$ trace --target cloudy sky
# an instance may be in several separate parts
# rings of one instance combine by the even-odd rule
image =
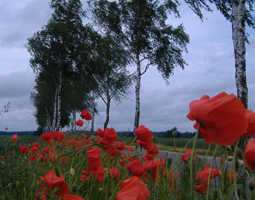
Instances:
[[[177,68],[174,71],[174,75],[170,77],[168,86],[155,68],[151,68],[142,76],[141,99],[141,110],[140,123],[146,126],[152,131],[165,131],[177,127],[179,131],[183,132],[188,131],[194,131],[192,122],[185,118],[189,111],[189,103],[194,100],[206,94],[212,97],[223,91],[236,94],[234,60],[231,25],[213,6],[214,13],[203,13],[207,19],[202,22],[189,8],[183,4],[180,8],[181,19],[170,17],[168,22],[174,25],[183,24],[190,37],[190,43],[188,46],[188,54],[184,53],[184,58],[188,65],[184,70]],[[32,131],[37,129],[37,125],[33,114],[35,110],[30,99],[30,94],[35,84],[34,80],[35,76],[29,65],[30,56],[25,46],[27,42],[27,38],[32,37],[35,32],[40,30],[47,22],[51,16],[52,11],[49,7],[50,0],[0,0],[0,7],[1,8],[0,17],[0,111],[4,110],[3,106],[10,101],[10,108],[8,113],[0,117],[0,131],[8,127],[9,131]],[[134,85],[130,88],[133,94],[129,100],[123,100],[122,104],[117,106],[113,103],[111,106],[109,127],[113,127],[117,131],[132,131],[134,122],[135,104]],[[247,28],[249,35],[250,45],[246,46],[247,76],[249,95],[249,108],[255,112],[255,30]],[[103,124],[105,119],[105,105],[98,99],[98,108],[100,116],[95,117],[95,128],[103,128]],[[135,71],[131,66],[130,71]]]

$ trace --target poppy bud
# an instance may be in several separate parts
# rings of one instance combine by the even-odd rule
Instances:
[[[239,187],[237,190],[238,197],[239,195],[239,198],[242,194],[242,191]]]
[[[213,194],[213,198],[211,199],[216,200],[219,198],[219,191],[218,190],[214,190]]]
[[[58,194],[61,188],[59,185],[58,187],[57,187],[53,190],[53,194],[56,194],[54,195]]]
[[[227,156],[226,160],[228,161],[232,161],[233,160],[233,156]]]
[[[57,168],[54,169],[56,176],[61,177],[60,170],[59,172],[59,168],[55,167]]]
[[[16,182],[16,188],[19,188],[20,186],[20,184],[18,180]]]
[[[75,171],[71,166],[70,173],[73,177],[75,173]]]
[[[237,150],[236,148],[236,154],[239,158],[243,159],[243,153],[241,149],[237,147],[236,146]]]
[[[172,136],[175,138],[177,135],[177,131],[172,131]]]
[[[74,183],[71,188],[72,193],[74,193],[75,194],[77,190],[78,186],[76,183]]]
[[[249,188],[252,192],[254,190],[255,184],[253,178],[250,178],[249,182],[248,183]]]
[[[235,165],[235,171],[237,172],[239,170],[240,166],[240,164],[238,160],[236,160]]]
[[[109,174],[107,172],[104,176],[104,182],[107,182],[109,179]]]
[[[165,167],[170,168],[172,163],[172,159],[171,158],[167,158],[165,161]]]

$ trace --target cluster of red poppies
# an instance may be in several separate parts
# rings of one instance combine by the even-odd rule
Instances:
[[[122,149],[131,152],[135,149],[117,140],[117,134],[113,128],[106,128],[105,130],[97,129],[98,136],[92,141],[83,134],[77,139],[68,137],[63,133],[56,131],[52,131],[41,135],[41,138],[47,142],[49,145],[40,151],[38,143],[33,143],[31,149],[23,145],[19,145],[19,152],[25,153],[36,154],[30,156],[30,162],[36,161],[39,157],[42,162],[47,162],[48,158],[53,164],[60,155],[62,163],[68,163],[68,158],[61,156],[67,146],[72,146],[76,153],[80,151],[79,147],[87,147],[86,157],[88,162],[88,167],[80,174],[80,178],[85,184],[93,178],[100,182],[104,181],[106,171],[110,176],[111,180],[118,180],[121,174],[120,170],[113,166],[105,166],[101,161],[101,156],[102,152],[107,152],[107,157],[112,158],[119,157],[119,165],[124,168],[126,167],[133,176],[120,182],[120,190],[116,196],[116,200],[124,200],[128,199],[141,200],[145,199],[151,194],[143,181],[150,180],[158,182],[163,174],[168,179],[169,189],[174,192],[181,192],[171,189],[176,188],[177,179],[171,169],[165,167],[165,160],[162,158],[155,159],[155,155],[159,154],[158,148],[152,141],[152,135],[148,128],[142,125],[133,132],[137,138],[137,142],[142,148],[146,150],[146,155],[140,158],[130,154],[123,153]],[[255,113],[249,110],[245,109],[240,100],[233,94],[229,95],[224,92],[212,98],[205,95],[200,100],[196,100],[190,103],[190,113],[186,116],[191,120],[195,120],[194,129],[200,125],[199,133],[207,143],[215,142],[220,145],[232,145],[238,140],[240,136],[251,136],[255,135]],[[41,199],[45,199],[49,191],[66,199],[84,199],[76,195],[71,195],[68,187],[62,174],[59,169],[51,170],[38,181],[40,188],[36,195],[39,195]],[[195,178],[197,184],[195,189],[197,193],[205,194],[207,190],[208,178],[213,179],[224,172],[215,168],[211,169],[211,174],[210,178],[210,167],[204,166],[202,170],[196,173]],[[255,152],[255,139],[251,138],[248,143],[244,155],[245,162],[251,170],[255,170],[255,164],[254,160]],[[188,165],[192,150],[190,150],[183,154],[180,160]],[[81,114],[82,119],[91,120],[92,116],[86,109]],[[229,169],[226,174],[228,181],[233,180],[234,175]],[[18,139],[17,134],[12,136],[13,143],[16,143]],[[83,121],[79,120],[75,123],[79,126],[83,126]],[[55,151],[57,145],[60,146],[58,151]],[[177,175],[182,176],[181,171]],[[195,152],[195,159],[197,157]]]

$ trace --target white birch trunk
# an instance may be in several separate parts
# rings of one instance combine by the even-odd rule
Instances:
[[[62,81],[62,70],[60,70],[59,81],[58,96],[58,107],[57,122],[57,130],[61,129],[60,128],[61,114],[61,97]]]
[[[139,124],[140,112],[140,95],[141,79],[141,67],[139,57],[139,56],[137,53],[136,58],[137,72],[136,70],[137,76],[135,90],[136,101],[135,112],[134,131],[138,128]]]
[[[45,133],[50,131],[51,127],[51,122],[49,113],[47,109],[46,108],[46,113],[47,117],[46,124],[43,131]]]
[[[106,119],[104,123],[104,129],[107,128],[109,122],[109,118],[110,104],[111,99],[110,98],[109,89],[107,84],[106,95],[107,100],[106,105]]]
[[[76,120],[76,110],[73,110],[72,115],[73,115],[73,119],[71,120],[73,120],[72,129],[75,133],[76,131],[76,122],[75,124]]]
[[[57,99],[58,91],[58,87],[56,87],[55,94],[54,108],[53,113],[54,111],[53,116],[52,124],[51,129],[51,130],[55,130],[56,125],[57,111]]]
[[[245,54],[246,54],[245,41],[245,0],[240,0],[236,1],[232,0],[232,36],[234,47],[235,64],[236,74],[235,74],[237,90],[237,95],[244,105],[245,108],[249,107],[248,106],[248,90],[246,78],[246,63]]]
[[[92,116],[91,131],[91,136],[93,134],[94,130],[94,124],[95,110],[95,97],[93,92],[91,95],[91,99],[92,103],[91,101],[92,109]]]

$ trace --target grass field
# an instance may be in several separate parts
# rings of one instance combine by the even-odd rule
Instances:
[[[176,138],[176,142],[175,140],[176,145],[176,149],[175,150],[174,143],[174,139],[172,138],[154,138],[154,142],[152,138],[152,140],[157,146],[159,150],[163,150],[175,152],[178,152],[185,147],[186,150],[192,149],[193,143],[193,142],[192,138]],[[204,139],[203,140],[202,138],[197,140],[196,151],[197,154],[200,155],[206,155],[212,156],[216,145],[217,144],[213,143],[211,145],[206,143]],[[119,140],[129,145],[130,145],[133,139],[134,138],[129,138],[119,137],[118,140]],[[207,153],[208,148],[210,148],[208,152]],[[134,146],[138,144],[133,144]],[[220,153],[221,153],[220,149],[219,152]]]
[[[176,138],[176,148],[175,150],[174,143],[174,139],[172,138],[154,138],[154,142],[157,146],[159,150],[164,150],[169,151],[178,152],[186,146],[187,142],[188,144],[185,149],[190,150],[188,149],[192,149],[193,142],[191,138]],[[215,143],[212,143],[211,146],[204,141],[204,139],[198,139],[196,147],[196,151],[198,155],[207,155],[213,155],[213,151],[215,148]],[[40,137],[34,136],[19,136],[19,140],[17,146],[16,144],[17,151],[18,149],[18,145],[30,145],[34,142],[38,141]],[[2,151],[4,150],[8,150],[9,146],[12,142],[10,136],[0,136],[0,156]],[[118,140],[125,143],[125,144],[129,145],[132,143],[133,139],[134,138],[118,137]],[[138,144],[134,143],[133,146],[137,145]],[[210,148],[208,152],[207,151],[210,146]]]
[[[16,146],[15,147],[17,151],[19,150],[18,147],[20,145],[25,145],[29,146],[30,144],[30,147],[33,142],[38,142],[40,137],[36,136],[19,136],[19,139]],[[9,148],[14,148],[10,146],[13,144],[13,141],[11,140],[11,136],[0,136],[0,155],[2,155],[2,152],[7,151],[8,151]]]

